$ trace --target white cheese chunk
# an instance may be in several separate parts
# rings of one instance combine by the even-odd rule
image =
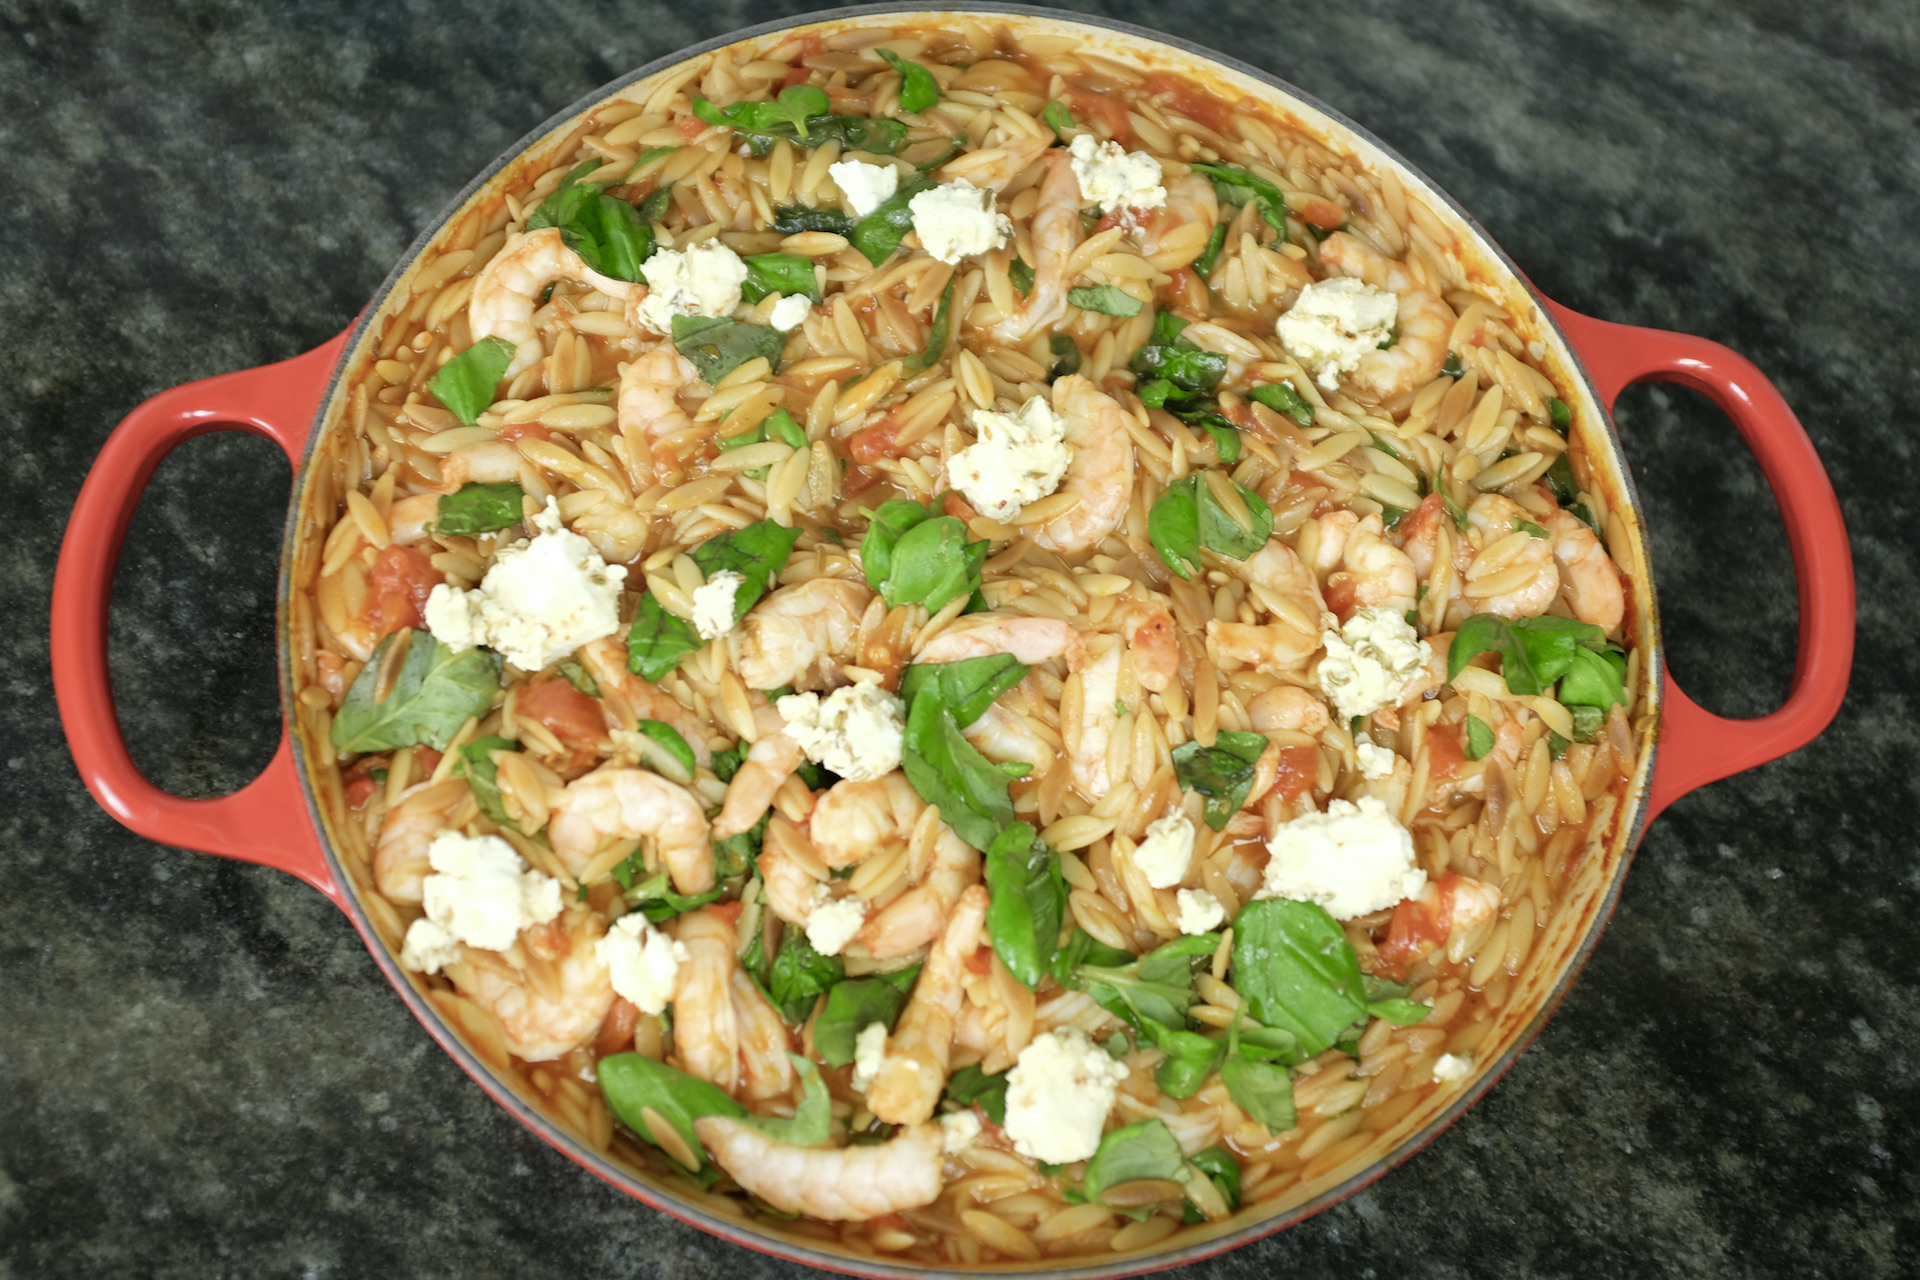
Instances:
[[[1278,826],[1268,846],[1271,857],[1258,898],[1283,898],[1318,903],[1337,919],[1346,920],[1387,908],[1422,890],[1427,874],[1416,866],[1412,836],[1380,799],[1370,795],[1353,802],[1333,799],[1325,812],[1309,814]]]
[[[811,300],[804,294],[783,295],[775,304],[769,316],[769,324],[777,331],[788,332],[804,323],[812,308]]]
[[[780,697],[776,707],[786,724],[786,731],[812,761],[823,765],[841,777],[853,781],[876,781],[900,766],[905,723],[903,703],[876,684],[862,683],[837,689],[824,699],[812,692]]]
[[[1339,631],[1328,629],[1322,634],[1326,652],[1317,668],[1320,688],[1335,705],[1342,722],[1398,704],[1409,681],[1420,673],[1432,656],[1431,646],[1421,639],[1402,614],[1384,606],[1357,609]]]
[[[1457,1083],[1472,1073],[1472,1061],[1470,1057],[1450,1054],[1443,1054],[1435,1063],[1433,1069],[1433,1081],[1440,1083]]]
[[[1118,1085],[1130,1072],[1076,1027],[1038,1034],[1020,1054],[1016,1065],[1009,1071],[1004,1128],[1020,1155],[1053,1164],[1089,1159],[1098,1148],[1107,1116],[1113,1106]]]
[[[855,1044],[854,1071],[850,1085],[854,1091],[864,1093],[870,1088],[884,1065],[888,1029],[884,1022],[872,1022],[857,1034]]]
[[[644,268],[648,291],[636,309],[641,324],[659,334],[671,335],[674,316],[725,317],[741,303],[741,289],[749,273],[746,266],[733,249],[714,239],[683,250],[660,249],[647,259]]]
[[[427,847],[431,872],[422,883],[426,918],[409,931],[401,958],[404,966],[428,973],[458,959],[457,943],[491,951],[503,951],[512,946],[522,929],[553,920],[562,910],[560,882],[529,868],[514,847],[498,836],[467,837],[457,832],[442,832]]]
[[[956,265],[968,256],[986,253],[1004,246],[1011,235],[1011,221],[995,211],[993,192],[960,181],[933,188],[913,197],[909,204],[914,229],[924,249],[939,261]]]
[[[613,990],[647,1014],[659,1015],[673,998],[678,967],[688,959],[687,947],[652,926],[640,912],[632,912],[618,920],[596,944],[596,954],[609,971]]]
[[[1340,376],[1355,371],[1363,357],[1391,337],[1399,309],[1394,294],[1344,275],[1315,283],[1303,289],[1292,308],[1280,317],[1275,330],[1284,347],[1312,371],[1318,383],[1329,392],[1338,388]]]
[[[1056,491],[1073,456],[1065,441],[1066,425],[1043,396],[1034,396],[1009,414],[977,408],[971,412],[970,422],[978,441],[954,454],[948,462],[948,479],[978,512],[1002,523],[1013,519],[1024,506]]]
[[[838,161],[830,166],[827,173],[842,194],[844,207],[856,219],[864,218],[897,192],[899,171],[891,166],[876,165],[854,160]]]
[[[457,650],[484,644],[524,671],[534,672],[619,629],[618,600],[627,569],[608,565],[587,540],[563,527],[556,502],[550,497],[545,510],[533,518],[539,536],[502,548],[478,588],[469,591],[439,583],[431,590],[424,615],[433,637]]]
[[[1156,159],[1144,152],[1127,152],[1115,142],[1097,142],[1091,134],[1081,133],[1074,138],[1069,147],[1072,167],[1084,202],[1098,205],[1104,214],[1123,209],[1145,210],[1165,206],[1167,191],[1161,184],[1161,167]]]
[[[1394,752],[1363,741],[1356,748],[1357,761],[1362,776],[1370,781],[1392,777],[1396,756]]]
[[[728,569],[714,574],[692,592],[693,623],[701,639],[712,640],[734,629],[737,591],[746,579],[742,574]]]
[[[1204,889],[1196,890],[1181,889],[1177,893],[1178,925],[1183,935],[1199,935],[1211,931],[1225,920],[1225,908],[1214,895]]]
[[[956,1155],[970,1147],[981,1135],[983,1127],[978,1115],[972,1109],[968,1109],[940,1116],[944,1154]]]
[[[1156,820],[1147,826],[1142,840],[1133,855],[1133,861],[1152,888],[1161,889],[1177,886],[1187,873],[1195,841],[1195,832],[1192,822],[1183,814],[1177,813]]]
[[[858,897],[833,898],[825,885],[816,885],[806,927],[807,940],[820,955],[832,956],[840,954],[861,928],[865,919],[865,904]]]

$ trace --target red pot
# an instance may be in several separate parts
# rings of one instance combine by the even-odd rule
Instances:
[[[1786,755],[1820,734],[1841,705],[1851,664],[1855,602],[1851,558],[1837,499],[1813,446],[1786,402],[1758,369],[1730,349],[1696,337],[1611,323],[1575,313],[1539,294],[1451,200],[1358,126],[1274,78],[1171,37],[1104,20],[1013,6],[978,5],[988,19],[1065,30],[1186,65],[1196,56],[1245,90],[1275,97],[1375,165],[1388,165],[1462,229],[1473,249],[1539,310],[1536,327],[1564,362],[1586,421],[1602,424],[1623,389],[1641,381],[1672,381],[1707,394],[1729,416],[1763,467],[1785,522],[1799,590],[1799,648],[1790,698],[1776,713],[1754,720],[1732,722],[1693,703],[1665,672],[1644,553],[1636,577],[1642,661],[1659,727],[1629,788],[1615,843],[1538,982],[1512,1000],[1518,1013],[1470,1086],[1357,1167],[1336,1171],[1339,1180],[1262,1213],[1251,1209],[1209,1236],[1177,1235],[1166,1248],[1095,1263],[1075,1259],[1064,1270],[1080,1276],[1116,1276],[1198,1260],[1283,1228],[1354,1192],[1424,1146],[1489,1088],[1539,1031],[1599,938],[1644,827],[1677,798],[1702,785]],[[298,471],[283,548],[278,617],[278,647],[284,709],[293,714],[287,606],[308,459],[338,409],[335,393],[367,352],[369,330],[443,226],[512,162],[539,149],[613,92],[693,56],[772,31],[819,24],[843,26],[916,11],[892,5],[819,14],[735,33],[644,67],[556,116],[483,174],[416,243],[354,326],[321,347],[291,360],[188,384],[155,397],[133,411],[110,436],[80,492],[59,558],[51,613],[55,691],[74,759],[90,792],[118,821],[154,841],[280,868],[306,881],[345,910],[398,992],[435,1038],[492,1097],[569,1158],[644,1202],[729,1240],[807,1264],[874,1276],[922,1275],[920,1269],[844,1253],[720,1217],[584,1145],[483,1063],[400,968],[373,928],[334,852],[297,742],[286,736],[260,778],[221,800],[184,800],[158,791],[138,773],[122,743],[112,703],[106,657],[106,618],[113,573],[128,521],[154,468],[175,445],[204,432],[242,429],[277,441]],[[1642,527],[1616,434],[1607,426],[1621,509]]]

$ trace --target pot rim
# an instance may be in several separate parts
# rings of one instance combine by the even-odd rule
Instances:
[[[343,378],[396,286],[475,193],[545,139],[618,91],[671,67],[739,42],[809,25],[906,14],[976,13],[1075,24],[1165,45],[1234,72],[1326,116],[1398,169],[1424,197],[1446,207],[1470,232],[1478,249],[1522,286],[1536,306],[1536,322],[1557,339],[1590,410],[1588,421],[1605,429],[1621,497],[1632,511],[1634,528],[1645,532],[1645,513],[1619,435],[1579,354],[1535,285],[1468,210],[1400,153],[1346,114],[1270,72],[1183,37],[1092,13],[983,0],[948,11],[895,1],[806,12],[719,34],[668,54],[589,91],[514,141],[426,222],[356,318],[324,387],[293,480],[282,543],[276,602],[276,653],[285,719],[297,726],[290,623],[293,572],[305,486]],[[338,898],[386,979],[430,1035],[493,1100],[572,1162],[651,1208],[731,1243],[811,1267],[881,1280],[917,1280],[940,1270],[816,1250],[791,1239],[769,1236],[661,1193],[560,1126],[506,1084],[466,1043],[404,973],[374,928],[341,861],[312,784],[304,735],[289,734],[305,810],[340,891]],[[1649,820],[1649,786],[1659,747],[1656,738],[1644,744],[1618,818],[1622,854],[1599,896],[1584,934],[1569,950],[1562,969],[1504,1052],[1478,1069],[1475,1079],[1422,1127],[1342,1182],[1298,1204],[1210,1239],[1183,1247],[1034,1272],[1063,1280],[1110,1280],[1202,1261],[1284,1230],[1356,1193],[1415,1156],[1482,1099],[1528,1049],[1574,985],[1615,911],[1633,856]],[[1646,700],[1657,709],[1663,697],[1664,655],[1655,582],[1644,554],[1647,613],[1640,643]],[[1010,1274],[1022,1269],[991,1266],[972,1268],[966,1274]]]

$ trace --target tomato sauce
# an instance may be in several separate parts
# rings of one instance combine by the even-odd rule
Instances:
[[[394,544],[383,550],[376,559],[370,577],[370,588],[363,616],[376,640],[403,628],[424,629],[424,604],[433,587],[446,581],[444,575],[433,567],[427,556],[412,548]]]

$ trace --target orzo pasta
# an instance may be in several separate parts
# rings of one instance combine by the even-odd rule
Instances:
[[[1138,1250],[1279,1199],[1351,1163],[1376,1135],[1466,1078],[1580,863],[1608,841],[1636,760],[1641,669],[1615,518],[1526,324],[1481,290],[1420,198],[1252,102],[1046,37],[956,24],[759,38],[643,82],[590,113],[549,163],[526,168],[453,221],[379,331],[321,480],[319,530],[293,605],[305,732],[330,746],[322,789],[376,925],[445,1016],[584,1141],[714,1204],[853,1251],[945,1266]]]

